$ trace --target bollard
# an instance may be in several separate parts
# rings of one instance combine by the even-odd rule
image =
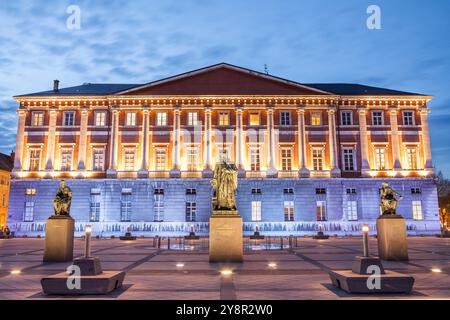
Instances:
[[[368,237],[369,229],[369,225],[363,225],[362,229],[363,235],[363,257],[369,257],[369,246]]]
[[[85,228],[85,244],[84,257],[86,258],[90,258],[91,256],[91,238],[92,228],[90,225],[86,225]]]

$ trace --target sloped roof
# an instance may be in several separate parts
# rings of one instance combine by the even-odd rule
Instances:
[[[61,88],[56,92],[52,90],[45,91],[22,95],[15,97],[41,96],[64,96],[69,95],[73,96],[82,95],[90,96],[101,95],[109,95],[129,89],[134,87],[141,86],[138,84],[119,84],[97,83],[85,83],[85,84],[73,87]]]
[[[8,171],[11,172],[14,166],[11,156],[1,153],[0,154],[0,170]]]
[[[326,84],[314,83],[315,84],[307,83],[306,86],[315,88],[336,94],[341,95],[370,95],[377,96],[375,95],[388,96],[423,96],[423,94],[401,91],[389,89],[358,84],[344,83],[330,83]]]

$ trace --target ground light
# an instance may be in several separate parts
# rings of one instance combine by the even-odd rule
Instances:
[[[16,270],[12,270],[10,273],[13,275],[17,275],[21,273],[21,270],[15,269]]]
[[[177,263],[176,266],[177,268],[181,268],[185,266],[185,264],[183,263]]]
[[[269,263],[268,262],[268,267],[272,268],[276,268],[277,266],[277,264],[273,262]]]
[[[230,269],[224,269],[220,271],[221,275],[224,276],[229,276],[233,274],[233,271]]]
[[[442,270],[438,268],[433,268],[430,270],[434,273],[442,273]]]

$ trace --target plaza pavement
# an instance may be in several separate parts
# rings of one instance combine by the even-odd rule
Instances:
[[[280,299],[284,300],[327,299],[450,299],[450,239],[442,239],[430,237],[418,237],[408,238],[410,262],[384,262],[384,268],[414,276],[416,280],[413,293],[409,295],[349,295],[331,286],[328,269],[351,269],[355,255],[361,255],[361,238],[331,238],[327,240],[314,240],[310,238],[298,238],[297,247],[292,249],[264,251],[246,251],[243,264],[222,265],[218,264],[209,264],[207,250],[179,251],[154,248],[152,239],[139,239],[135,241],[121,241],[117,239],[92,239],[92,254],[101,259],[103,270],[124,270],[127,274],[122,288],[108,296],[92,296],[70,297],[80,299],[159,299],[167,300],[214,299],[232,300],[237,299]],[[48,297],[41,293],[40,279],[44,276],[64,271],[70,263],[42,263],[44,239],[18,239],[0,240],[0,299],[67,299],[67,297]],[[75,256],[80,256],[83,252],[83,239],[75,239]],[[371,253],[377,255],[376,238],[370,238]],[[219,271],[228,267],[234,271],[231,276],[222,276]],[[441,269],[441,273],[433,272],[432,268]],[[14,270],[20,270],[20,274],[10,274]],[[268,266],[273,262],[277,266]]]

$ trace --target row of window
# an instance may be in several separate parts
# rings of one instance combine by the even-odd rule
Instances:
[[[353,125],[353,111],[349,110],[341,111],[341,125],[348,126]],[[63,114],[63,120],[62,124],[65,126],[74,126],[75,122],[75,111],[65,111]],[[106,111],[97,111],[94,115],[94,122],[96,126],[105,126],[106,124],[107,115]],[[155,121],[155,126],[167,126],[168,122],[168,112],[156,112]],[[32,126],[43,126],[44,122],[44,111],[34,111],[32,114]],[[377,126],[384,125],[384,111],[372,111],[372,125]],[[292,125],[291,111],[281,111],[279,123],[282,126],[288,126]],[[230,125],[230,113],[222,110],[218,115],[218,126],[226,126]],[[125,126],[137,126],[137,112],[125,112]],[[403,125],[411,126],[415,124],[414,117],[414,111],[403,111]],[[191,126],[195,126],[199,124],[198,112],[187,112],[187,125]],[[316,126],[320,126],[323,124],[322,117],[322,112],[311,112],[311,125]],[[259,112],[249,112],[249,126],[258,126],[261,124]]]

